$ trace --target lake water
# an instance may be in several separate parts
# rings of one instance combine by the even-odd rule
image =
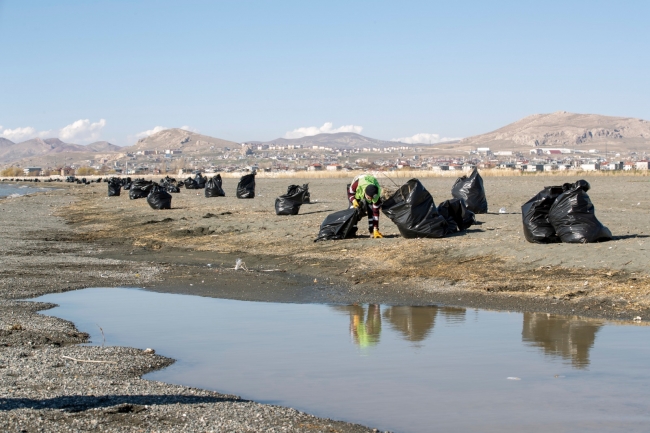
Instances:
[[[45,190],[42,188],[37,188],[31,187],[24,185],[8,184],[0,183],[0,198],[11,196],[18,196]]]
[[[101,325],[108,345],[154,348],[158,353],[179,360],[166,369],[148,374],[145,378],[235,394],[256,401],[293,407],[319,416],[348,421],[395,432],[647,432],[650,428],[650,327],[613,324],[598,320],[533,313],[510,313],[457,308],[360,305],[285,304],[237,301],[118,288],[94,288],[40,297],[36,300],[56,303],[61,306],[43,313],[73,321],[81,331],[90,333],[93,343],[102,345]]]

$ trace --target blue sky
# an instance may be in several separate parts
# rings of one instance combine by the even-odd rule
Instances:
[[[650,25],[650,2],[640,1],[332,1],[202,1],[0,0],[0,136],[17,141],[36,136],[58,136],[69,142],[86,143],[100,139],[127,146],[157,127],[185,127],[205,134],[234,141],[263,140],[326,131],[349,130],[386,140],[424,134],[431,138],[462,137],[487,132],[531,114],[561,110],[650,119]]]

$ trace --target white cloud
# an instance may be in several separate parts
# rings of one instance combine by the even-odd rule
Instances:
[[[106,120],[101,118],[99,122],[92,123],[87,119],[81,119],[58,130],[50,130],[38,131],[33,127],[30,126],[11,129],[3,129],[0,125],[0,136],[15,142],[25,141],[34,138],[48,138],[57,137],[66,142],[74,142],[89,143],[98,139],[101,131],[106,124]]]
[[[89,143],[98,140],[101,131],[106,124],[106,119],[101,119],[97,122],[91,123],[89,119],[80,119],[64,127],[59,131],[58,136],[63,142],[73,142],[75,141]]]
[[[0,126],[0,136],[14,142],[19,142],[37,136],[35,128],[31,127],[20,127],[13,129],[5,129],[3,130]]]
[[[338,128],[333,128],[333,124],[330,122],[326,122],[323,126],[319,127],[311,126],[313,127],[303,127],[295,129],[292,131],[287,131],[284,136],[284,138],[301,138],[307,136],[311,136],[324,133],[353,132],[359,134],[363,130],[363,126],[352,125],[348,125],[342,126]]]
[[[419,133],[409,137],[397,138],[391,139],[391,141],[404,143],[409,144],[415,144],[419,143],[424,144],[433,144],[437,143],[458,140],[461,138],[442,137],[442,139],[439,134],[427,133]]]
[[[199,132],[196,128],[193,128],[189,126],[182,126],[179,128],[190,132],[196,133],[200,133]]]
[[[140,132],[135,135],[136,138],[140,138],[147,137],[151,135],[167,129],[169,129],[169,128],[162,126],[156,126],[152,129]]]

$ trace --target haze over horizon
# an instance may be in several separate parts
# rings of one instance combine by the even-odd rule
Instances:
[[[308,2],[108,1],[86,2],[78,0],[20,2],[0,0],[0,42],[7,67],[0,69],[0,137],[16,142],[38,137],[83,144],[101,140],[128,147],[139,139],[168,127],[177,127],[230,141],[269,140],[335,132],[353,132],[379,139],[431,143],[486,133],[531,114],[564,111],[649,119],[647,97],[650,86],[644,74],[650,64],[646,47],[650,31],[645,24],[650,4],[638,2],[556,1],[528,5],[511,2],[468,2],[461,5],[419,1],[399,5],[391,2]]]

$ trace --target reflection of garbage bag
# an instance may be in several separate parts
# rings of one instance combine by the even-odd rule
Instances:
[[[121,192],[121,183],[119,179],[115,178],[111,178],[108,183],[108,195],[109,197],[114,196],[120,196]]]
[[[584,180],[578,180],[575,184],[563,184],[564,192],[558,196],[554,203],[549,210],[548,218],[562,242],[569,243],[586,243],[611,240],[612,236],[611,231],[596,219],[594,206],[586,192],[589,190],[590,186],[588,182]]]
[[[255,172],[247,175],[242,176],[237,186],[236,197],[242,199],[251,199],[255,197]]]
[[[152,187],[147,197],[147,201],[152,209],[171,209],[171,204],[172,196],[162,187],[156,184],[152,186]]]
[[[290,185],[287,190],[286,196],[291,196],[293,200],[302,203],[310,203],[310,194],[308,190],[308,184],[303,184],[302,186],[296,185]]]
[[[359,218],[358,209],[352,208],[336,212],[333,213],[327,216],[320,226],[320,230],[318,236],[314,241],[331,240],[336,240],[354,237],[356,235],[357,229],[356,225]]]
[[[463,176],[457,179],[451,190],[452,196],[455,198],[463,199],[468,209],[476,214],[487,213],[488,209],[488,206],[482,179],[477,170],[476,167],[472,172],[469,177]]]
[[[382,204],[382,212],[396,224],[401,234],[405,238],[439,238],[444,236],[447,232],[448,224],[445,218],[438,214],[435,204],[431,195],[424,187],[418,179],[411,179],[401,187],[387,200]]]
[[[275,209],[276,215],[298,215],[302,202],[295,201],[293,198],[287,195],[283,195],[275,199]]]
[[[560,242],[560,238],[556,234],[556,230],[550,222],[548,217],[549,211],[559,195],[563,192],[563,188],[559,186],[550,186],[546,187],[522,206],[523,233],[527,241],[533,243],[551,243]]]
[[[220,174],[218,174],[208,180],[205,184],[205,197],[221,197],[225,196],[225,192],[222,188],[222,180]]]
[[[207,178],[202,176],[201,173],[197,173],[194,179],[194,181],[197,187],[197,189],[201,189],[205,188]]]
[[[146,198],[149,194],[153,186],[153,182],[149,181],[141,180],[136,180],[130,185],[129,198],[134,199]]]
[[[444,201],[437,206],[438,213],[447,220],[448,226],[447,233],[453,233],[459,231],[464,231],[476,222],[475,215],[472,211],[468,210],[463,200],[455,198]]]

